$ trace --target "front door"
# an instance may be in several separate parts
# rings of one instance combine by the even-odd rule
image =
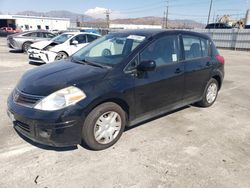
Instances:
[[[87,44],[86,34],[79,34],[77,35],[70,40],[70,53],[69,55],[73,54],[80,49],[87,45],[88,43]],[[78,44],[74,44],[71,42],[76,41],[78,42]]]
[[[159,38],[154,41],[145,48],[140,54],[139,62],[148,61],[156,61],[156,71],[138,73],[137,77],[135,77],[135,87],[136,109],[136,116],[138,117],[146,115],[149,113],[159,112],[164,110],[174,104],[181,103],[183,94],[184,84],[184,64],[181,62],[179,62],[180,52],[178,36],[174,35],[167,35]]]

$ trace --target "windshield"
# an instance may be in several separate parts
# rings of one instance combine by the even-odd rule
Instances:
[[[144,41],[146,37],[145,36],[133,35],[126,34],[122,33],[113,33],[115,34],[110,34],[96,40],[90,44],[85,47],[81,49],[72,56],[74,60],[83,61],[87,61],[96,63],[110,66],[114,66],[118,64],[124,59],[138,46]]]
[[[58,43],[60,44],[65,42],[67,40],[73,36],[72,34],[62,34],[52,39],[53,42]]]

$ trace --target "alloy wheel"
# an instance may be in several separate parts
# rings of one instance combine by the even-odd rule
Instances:
[[[207,90],[206,99],[209,104],[213,103],[215,101],[217,94],[218,88],[216,83],[211,83],[208,88]]]

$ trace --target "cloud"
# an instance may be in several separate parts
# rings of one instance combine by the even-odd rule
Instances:
[[[95,18],[105,18],[105,14],[108,9],[110,13],[110,18],[113,19],[125,17],[126,16],[122,14],[118,11],[111,10],[106,8],[100,7],[96,7],[91,9],[86,10],[84,14]]]
[[[103,18],[105,17],[105,13],[108,9],[100,7],[94,7],[96,8],[86,10],[85,13],[86,15],[96,18]]]

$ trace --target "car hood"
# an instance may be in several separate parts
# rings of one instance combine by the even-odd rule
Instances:
[[[31,47],[34,48],[38,49],[42,49],[51,44],[53,41],[49,41],[51,40],[47,41],[42,41],[31,44]]]
[[[83,85],[95,80],[100,79],[100,80],[105,76],[109,69],[92,66],[91,65],[74,63],[68,59],[40,66],[40,67],[33,69],[25,73],[22,77],[17,86],[19,90],[25,93],[33,95],[46,96],[56,91],[72,85],[81,88]]]

